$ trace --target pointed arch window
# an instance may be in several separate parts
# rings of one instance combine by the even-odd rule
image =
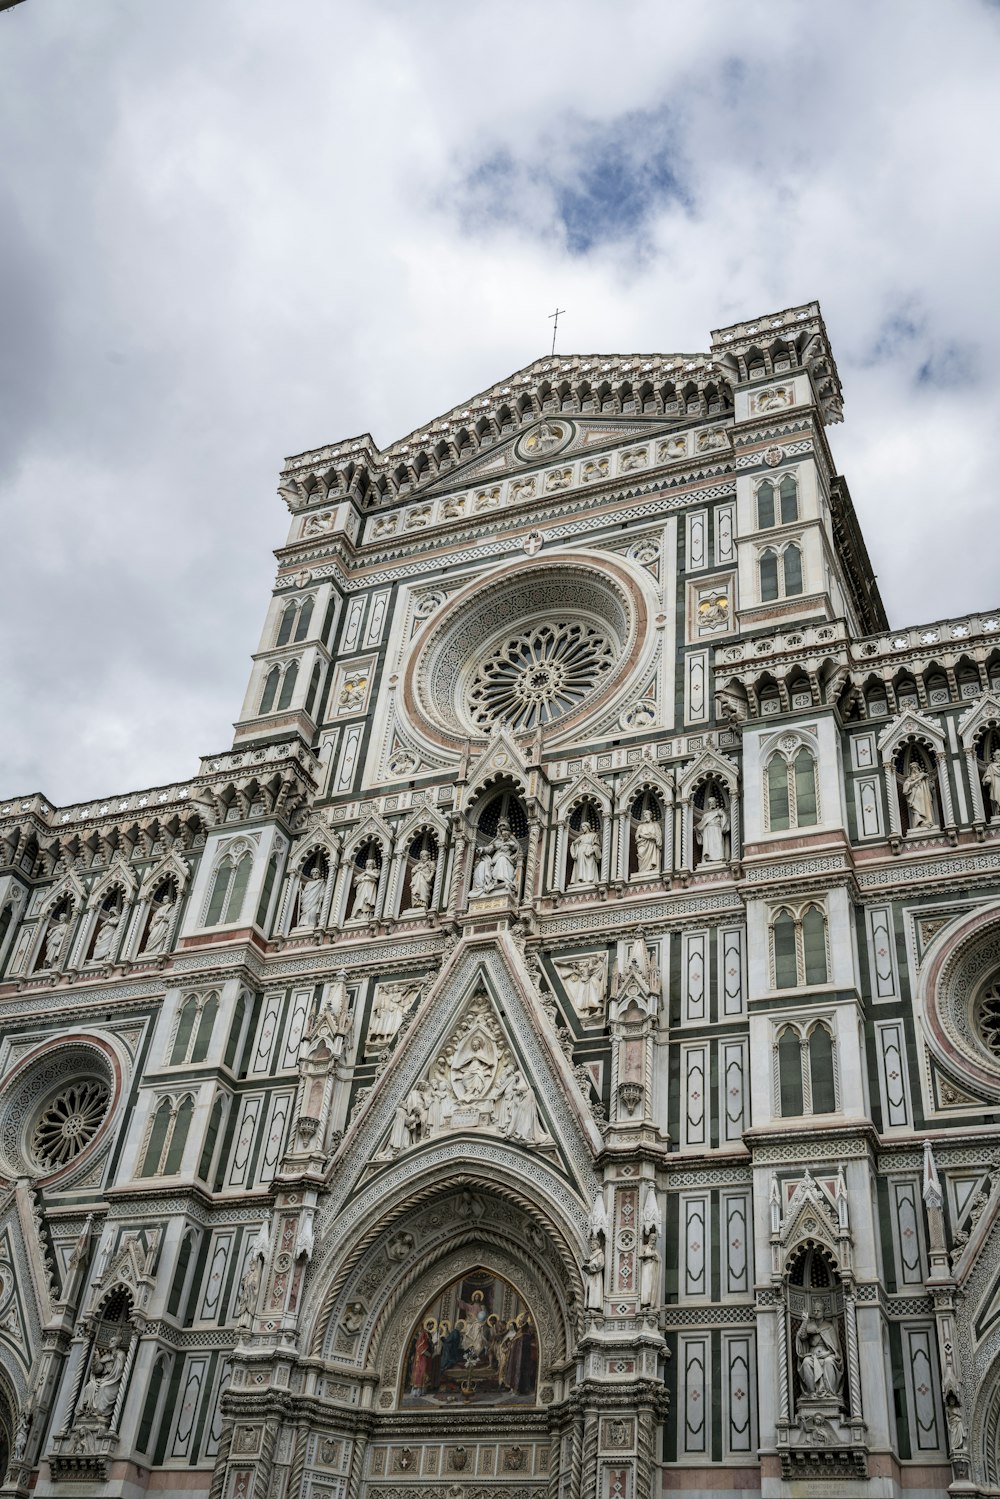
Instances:
[[[227,854],[220,863],[216,872],[204,924],[206,927],[236,922],[240,917],[253,862],[251,853],[247,851],[237,858]]]
[[[784,581],[784,592],[787,597],[802,594],[803,588],[802,555],[799,547],[793,543],[784,549],[782,558]]]
[[[812,903],[796,910],[781,907],[771,920],[771,951],[773,987],[777,989],[807,987],[825,984],[829,981],[828,940],[826,915],[820,906]]]
[[[285,607],[280,617],[279,626],[275,642],[278,647],[288,644],[291,639],[295,624],[297,612],[297,606],[293,603],[289,602]]]
[[[295,643],[300,643],[306,639],[311,623],[314,606],[314,600],[309,596],[302,605],[299,614],[293,637]]]
[[[290,707],[296,686],[298,671],[298,663],[293,661],[286,669],[283,677],[277,703],[277,711],[284,711]]]
[[[817,789],[816,760],[808,748],[802,746],[789,758],[779,750],[768,760],[765,773],[765,784],[767,815],[767,826],[770,831],[783,831],[817,825],[819,812]]]
[[[759,564],[761,602],[767,602],[777,600],[779,596],[778,571],[778,555],[773,549],[768,548],[761,554]]]
[[[790,475],[785,475],[779,485],[780,520],[782,524],[794,523],[798,518],[798,505],[797,501],[798,487],[795,478]]]
[[[304,706],[306,713],[312,717],[321,677],[321,663],[317,660],[314,664],[310,679],[310,683]]]
[[[220,1135],[225,1108],[225,1098],[221,1094],[216,1097],[213,1105],[197,1171],[198,1177],[208,1185],[212,1186],[211,1174],[217,1143]]]
[[[165,1096],[157,1107],[152,1119],[140,1176],[145,1177],[176,1174],[180,1169],[194,1108],[194,1101],[189,1093],[178,1100]]]
[[[774,1047],[775,1076],[774,1081],[774,1104],[776,1113],[781,1117],[797,1117],[837,1112],[839,1105],[835,1038],[827,1020],[817,1020],[807,1027],[804,1022],[789,1022],[779,1031]]]
[[[266,714],[272,711],[275,701],[281,676],[281,669],[275,664],[269,670],[266,677],[259,707],[260,714]]]
[[[759,530],[773,527],[775,523],[775,503],[774,486],[771,481],[764,479],[757,489],[757,523]]]

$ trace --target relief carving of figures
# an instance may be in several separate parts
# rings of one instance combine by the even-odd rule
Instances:
[[[993,750],[990,761],[985,770],[982,777],[982,783],[992,809],[991,814],[992,819],[1000,819],[1000,748]]]
[[[600,839],[588,819],[584,816],[579,831],[572,840],[570,846],[571,868],[570,885],[583,885],[592,886],[597,884],[600,876]]]
[[[654,815],[652,808],[646,806],[634,831],[638,872],[642,874],[653,874],[659,872],[662,856],[663,834],[660,822]]]
[[[42,967],[53,968],[57,966],[69,929],[69,912],[64,910],[55,917],[46,934],[44,945]]]
[[[410,1009],[419,992],[419,985],[411,980],[379,985],[376,992],[368,1031],[366,1047],[367,1051],[382,1051],[394,1040],[402,1024],[404,1017]]]
[[[729,816],[716,797],[711,795],[706,798],[704,811],[699,815],[695,813],[695,833],[702,850],[702,861],[707,864],[724,862],[726,858],[726,835],[729,829]]]
[[[844,1364],[837,1326],[826,1317],[822,1304],[814,1303],[807,1315],[803,1317],[796,1334],[795,1345],[799,1376],[804,1393],[811,1397],[839,1397],[844,1377]]]
[[[913,830],[936,827],[934,815],[930,779],[920,762],[914,758],[902,783],[902,791],[908,805],[910,825]]]
[[[383,1156],[391,1157],[421,1141],[451,1130],[484,1129],[525,1145],[542,1145],[549,1140],[531,1086],[509,1051],[501,1028],[484,995],[474,1000],[454,1034],[433,1062],[426,1077],[416,1083],[398,1107]]]
[[[115,1334],[108,1348],[103,1350],[95,1345],[88,1375],[83,1387],[77,1414],[104,1428],[109,1427],[114,1410],[126,1360],[126,1352],[120,1334]]]
[[[430,905],[437,866],[437,861],[429,848],[423,848],[410,874],[410,909],[426,909]]]
[[[367,691],[368,679],[366,672],[354,672],[345,677],[338,700],[338,709],[343,710],[354,710],[363,708]]]
[[[168,935],[174,911],[175,901],[169,889],[163,899],[154,907],[144,948],[145,953],[159,953],[164,948]]]
[[[585,1021],[591,1020],[603,1015],[606,983],[606,955],[590,955],[557,963],[557,967],[568,995],[578,1016]]]
[[[366,918],[374,915],[379,881],[379,865],[374,858],[368,857],[363,868],[355,870],[355,898],[351,918]]]

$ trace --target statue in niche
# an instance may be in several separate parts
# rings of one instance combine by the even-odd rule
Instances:
[[[987,794],[987,798],[992,807],[991,817],[994,821],[1000,819],[1000,748],[995,748],[987,765],[982,777],[982,784]]]
[[[430,850],[426,847],[421,849],[416,864],[412,867],[410,877],[410,909],[426,909],[430,906],[437,866],[437,862]]]
[[[93,950],[92,958],[94,962],[102,962],[110,960],[122,914],[121,910],[113,908],[99,916],[99,923]]]
[[[68,910],[63,910],[54,919],[47,932],[44,945],[43,962],[42,967],[53,968],[57,966],[65,940],[69,930],[69,914]]]
[[[88,1376],[83,1388],[77,1414],[105,1428],[109,1426],[114,1410],[126,1360],[126,1353],[120,1333],[115,1333],[108,1348],[103,1350],[95,1345]]]
[[[154,907],[144,947],[145,953],[159,953],[165,947],[174,911],[175,902],[169,888],[163,899]]]
[[[655,874],[660,870],[663,839],[662,828],[651,807],[645,806],[634,832],[638,872],[642,874]]]
[[[702,850],[702,862],[706,864],[723,863],[726,857],[725,839],[729,828],[729,816],[716,797],[711,795],[706,798],[704,811],[695,817],[695,833]]]
[[[327,1015],[334,1030],[341,1033],[346,1032],[349,1024],[349,999],[346,969],[340,968],[321,1002],[320,1013]]]
[[[509,823],[506,818],[501,818],[498,824],[496,836],[489,846],[493,887],[512,891],[516,888],[518,868],[520,861],[520,846],[514,837]]]
[[[316,863],[308,877],[304,877],[300,883],[299,900],[299,908],[295,928],[313,928],[318,924],[320,908],[326,885],[326,879],[321,865]]]
[[[902,783],[902,791],[907,803],[911,831],[930,828],[936,825],[934,815],[930,779],[919,760],[914,758]]]
[[[25,1456],[29,1432],[32,1420],[32,1409],[27,1406],[19,1413],[14,1436],[14,1440],[10,1453],[11,1463],[19,1463],[23,1461]]]
[[[560,966],[564,985],[578,1015],[585,1021],[604,1013],[605,959],[599,954],[579,958]]]
[[[587,817],[583,817],[579,831],[572,840],[570,846],[571,868],[570,884],[592,886],[597,884],[600,876],[600,840]]]
[[[371,918],[374,914],[379,881],[379,865],[373,857],[368,857],[363,868],[355,870],[355,898],[352,914],[352,918]]]
[[[543,1133],[534,1097],[521,1071],[514,1071],[507,1081],[498,1104],[498,1123],[501,1135],[533,1145]]]
[[[639,1255],[639,1272],[640,1306],[650,1308],[658,1305],[659,1255],[656,1232],[652,1232],[643,1238]]]
[[[590,1239],[590,1253],[582,1266],[585,1282],[585,1310],[592,1312],[603,1312],[605,1255],[600,1239],[595,1236]]]
[[[804,1394],[809,1397],[826,1398],[838,1398],[843,1384],[844,1366],[837,1326],[826,1317],[822,1302],[814,1301],[800,1323],[795,1340],[795,1347],[800,1381]]]

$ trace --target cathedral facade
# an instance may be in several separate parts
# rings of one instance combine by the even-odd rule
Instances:
[[[365,434],[289,459],[279,481],[291,522],[232,747],[203,760],[191,780],[62,808],[33,793],[0,804],[0,1494],[235,1499],[653,1499],[654,1494],[939,1496],[1000,1494],[1000,612],[891,631],[826,429],[841,418],[841,382],[818,306],[810,304],[715,331],[708,354],[545,357],[384,450]]]

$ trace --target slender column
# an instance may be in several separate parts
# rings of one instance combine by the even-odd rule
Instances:
[[[855,1297],[853,1292],[845,1289],[844,1302],[845,1323],[848,1361],[848,1380],[852,1420],[863,1420],[859,1355]]]

